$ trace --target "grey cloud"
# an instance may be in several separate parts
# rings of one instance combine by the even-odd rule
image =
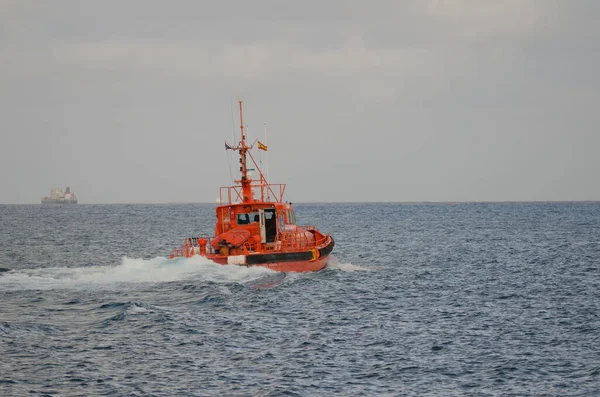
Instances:
[[[72,185],[82,202],[120,202],[213,201],[218,187],[230,179],[227,155],[221,152],[223,139],[232,139],[231,106],[238,97],[246,100],[248,126],[254,137],[261,137],[264,121],[269,125],[271,180],[287,183],[291,201],[538,200],[600,199],[600,187],[589,183],[600,170],[600,161],[594,150],[600,143],[597,112],[600,33],[595,23],[600,12],[594,1],[428,1],[396,2],[171,2],[90,2],[68,1],[14,2],[0,10],[0,104],[5,112],[1,120],[0,173],[0,202],[34,202],[53,185]]]

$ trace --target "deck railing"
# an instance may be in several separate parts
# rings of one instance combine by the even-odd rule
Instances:
[[[321,233],[313,226],[299,226],[297,231],[282,232],[278,234],[274,242],[270,243],[257,243],[254,239],[249,239],[243,244],[240,247],[244,253],[253,252],[281,252],[316,249],[323,247],[328,242],[329,236]],[[171,253],[171,258],[178,257],[190,257],[195,254],[206,255],[214,255],[215,251],[210,242],[211,238],[206,237],[185,238],[181,249],[174,249]],[[311,232],[309,235],[305,231]]]
[[[263,184],[257,183],[250,185],[255,195],[255,200],[259,200],[265,202],[282,202],[286,186],[285,184]],[[220,187],[220,195],[219,199],[220,205],[230,205],[236,203],[240,203],[244,202],[243,197],[243,192],[241,186]]]

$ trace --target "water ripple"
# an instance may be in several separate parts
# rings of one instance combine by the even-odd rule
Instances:
[[[207,205],[136,205],[55,207],[37,206],[0,206],[0,265],[0,395],[69,395],[310,396],[314,395],[395,396],[597,395],[600,388],[600,279],[594,276],[600,271],[600,204],[476,204],[445,205],[351,204],[296,204],[299,218],[335,235],[337,245],[327,269],[317,273],[284,275],[266,270],[219,266],[199,258],[171,261],[163,258],[184,236],[210,232],[215,209]],[[32,236],[43,236],[35,250],[27,249]]]

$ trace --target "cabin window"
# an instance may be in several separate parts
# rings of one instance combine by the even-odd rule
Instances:
[[[245,224],[258,223],[260,220],[260,216],[258,211],[255,212],[239,214],[237,214],[237,224],[240,225]]]
[[[237,224],[240,225],[244,224],[248,224],[250,223],[250,219],[249,214],[245,213],[243,214],[237,214]]]
[[[295,214],[293,210],[289,210],[285,212],[287,213],[286,214],[287,224],[295,224],[296,222],[295,218]]]

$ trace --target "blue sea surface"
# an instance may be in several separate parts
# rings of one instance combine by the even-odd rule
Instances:
[[[215,220],[214,206],[205,204],[44,206],[40,205],[2,205],[0,213],[0,396],[89,396],[540,396],[600,396],[600,203],[320,204],[295,204],[299,224],[315,225],[335,238],[336,246],[327,268],[317,273],[275,273],[267,269],[216,265],[200,257],[167,260],[170,250],[179,246],[185,237],[212,234]]]

